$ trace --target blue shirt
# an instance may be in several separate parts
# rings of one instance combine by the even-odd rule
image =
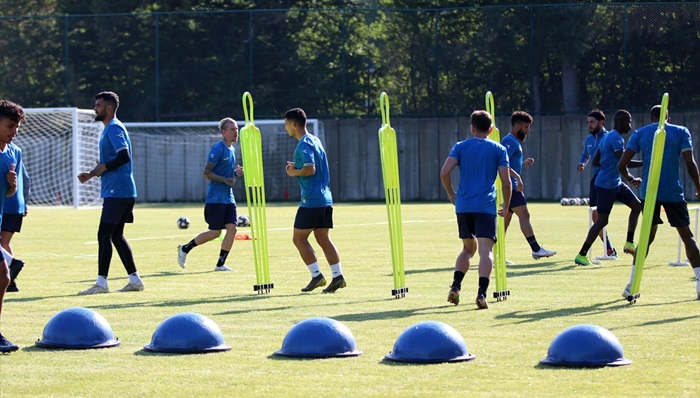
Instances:
[[[512,134],[508,134],[501,140],[501,144],[507,149],[508,160],[510,164],[510,168],[520,175],[522,172],[523,156],[522,147],[520,141]],[[512,190],[515,191],[518,185],[515,178],[511,177]]]
[[[613,129],[601,140],[598,149],[600,153],[600,161],[601,165],[595,182],[595,186],[607,189],[612,189],[617,187],[622,184],[619,172],[617,166],[619,159],[616,154],[617,150],[621,152],[625,150],[624,140],[617,130]]]
[[[16,158],[17,152],[13,150],[8,144],[4,151],[0,152],[0,224],[2,221],[2,215],[6,201],[6,196],[8,192],[9,188],[6,177],[11,168],[11,165],[15,165],[15,172],[17,172],[17,166],[19,162],[19,158]]]
[[[4,156],[8,156],[11,162],[15,163],[15,170],[17,174],[17,191],[13,196],[6,198],[3,210],[4,213],[25,215],[26,211],[26,207],[25,203],[29,181],[28,175],[22,159],[22,150],[16,145],[10,142],[2,154]]]
[[[460,172],[460,177],[455,204],[457,213],[471,212],[476,213],[496,214],[496,187],[495,182],[499,168],[509,167],[509,159],[506,148],[493,140],[473,137],[455,144],[450,152],[449,157],[456,159]]]
[[[301,200],[300,207],[316,208],[332,206],[333,203],[330,188],[330,173],[325,151],[320,140],[316,137],[310,134],[306,134],[299,140],[294,153],[294,164],[296,169],[300,169],[306,166],[315,166],[315,174],[308,176],[301,176],[297,177],[301,190]]]
[[[101,196],[104,198],[134,198],[137,196],[132,167],[132,160],[115,169],[104,173],[101,177]],[[124,125],[119,120],[115,118],[104,128],[99,142],[100,156],[100,163],[106,163],[116,158],[118,151],[127,149],[131,157],[133,154],[130,139],[127,131]]]
[[[216,164],[212,171],[215,174],[225,178],[233,178],[236,166],[235,153],[233,146],[228,147],[223,141],[218,141],[210,150],[207,158],[207,162]],[[225,183],[214,181],[210,181],[208,186],[206,198],[206,203],[235,204],[235,200],[232,187]]]
[[[579,161],[580,164],[585,164],[594,157],[599,145],[601,141],[605,136],[608,132],[603,127],[600,132],[596,135],[590,134],[586,137],[584,144],[584,148]],[[592,175],[595,176],[599,172],[600,166],[592,166]]]
[[[683,187],[681,183],[679,171],[681,154],[686,151],[692,150],[692,142],[689,130],[682,126],[665,123],[666,137],[657,196],[657,202],[680,202],[685,200]],[[653,139],[659,123],[653,123],[636,130],[631,136],[627,147],[636,153],[640,153],[643,161],[642,182],[640,189],[641,198],[645,200],[653,143]]]

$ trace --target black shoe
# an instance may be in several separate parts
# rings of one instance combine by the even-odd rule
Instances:
[[[11,281],[14,281],[17,277],[23,268],[25,264],[23,261],[15,258],[11,261],[9,265],[10,277]]]
[[[308,292],[313,290],[319,287],[325,286],[326,285],[326,281],[323,275],[319,274],[318,276],[312,278],[310,282],[309,282],[307,286],[301,289],[302,292]]]
[[[6,352],[10,352],[18,350],[19,347],[15,345],[10,342],[0,333],[0,352],[4,353]]]
[[[19,290],[14,281],[13,281],[7,286],[6,291],[7,292],[18,292]]]
[[[327,288],[323,289],[323,293],[333,293],[339,289],[342,288],[346,287],[346,282],[343,276],[341,274],[340,276],[333,278],[331,282]]]

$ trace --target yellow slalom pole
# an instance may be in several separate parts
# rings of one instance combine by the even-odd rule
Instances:
[[[264,178],[261,137],[261,132],[254,124],[254,109],[252,96],[249,92],[244,92],[242,99],[246,125],[240,132],[240,142],[245,178],[247,206],[249,212],[256,273],[256,284],[254,290],[261,294],[270,292],[274,285],[270,282],[266,216],[266,208]]]
[[[506,300],[510,293],[507,287],[506,258],[505,243],[505,229],[504,218],[497,216],[497,241],[494,248],[494,263],[496,286],[493,295],[497,301]],[[489,91],[485,95],[486,111],[492,116],[492,131],[489,137],[500,144],[500,130],[496,127],[495,108],[493,94]],[[497,197],[496,206],[496,211],[500,210],[500,204],[504,201],[501,180],[497,177],[496,182]]]
[[[403,298],[408,291],[405,282],[402,232],[401,201],[396,135],[396,131],[390,126],[389,97],[384,91],[380,96],[380,104],[382,120],[382,125],[378,132],[382,170],[385,192],[390,239],[393,270],[394,288],[391,294],[396,298]]]
[[[652,151],[646,185],[645,203],[644,203],[642,224],[639,243],[637,247],[634,263],[632,283],[628,300],[634,304],[640,295],[640,288],[642,275],[645,261],[648,250],[653,218],[658,190],[660,176],[663,160],[663,154],[665,146],[666,133],[665,126],[669,97],[669,93],[664,93],[661,104],[661,111],[658,128],[655,132],[653,142]]]

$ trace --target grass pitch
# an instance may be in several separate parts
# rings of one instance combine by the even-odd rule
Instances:
[[[695,284],[690,267],[669,267],[667,263],[676,259],[678,234],[666,224],[662,226],[646,263],[639,301],[632,306],[619,296],[629,277],[631,256],[589,267],[575,266],[573,260],[588,231],[588,208],[584,206],[563,207],[558,204],[529,204],[538,242],[559,254],[549,259],[533,260],[515,219],[506,237],[507,258],[516,264],[508,268],[509,299],[500,303],[490,299],[491,309],[477,312],[473,303],[478,283],[475,265],[465,278],[460,306],[448,305],[446,298],[460,244],[451,204],[403,204],[406,282],[410,292],[402,299],[392,298],[391,260],[385,204],[336,204],[332,237],[339,251],[348,286],[335,294],[299,293],[310,277],[290,239],[296,205],[269,205],[267,211],[271,279],[275,287],[269,295],[254,294],[255,276],[251,241],[236,241],[228,263],[236,273],[213,272],[220,242],[214,241],[192,250],[185,270],[177,265],[176,247],[204,229],[203,205],[138,205],[135,211],[136,222],[125,229],[146,287],[144,292],[81,296],[75,294],[93,284],[97,270],[96,235],[100,209],[31,209],[21,233],[12,241],[16,254],[28,263],[18,279],[19,293],[7,293],[0,331],[22,349],[0,357],[0,397],[151,396],[358,396],[527,396],[548,397],[581,396],[700,397],[700,301],[695,300]],[[570,326],[587,323],[599,325],[615,333],[631,366],[590,369],[564,369],[538,366],[555,336]],[[447,323],[462,334],[475,361],[432,365],[398,364],[382,360],[402,332],[412,324],[429,320]],[[105,317],[123,344],[115,348],[79,351],[41,349],[34,346],[48,320],[60,310],[77,306],[93,309]],[[349,358],[305,360],[274,357],[290,327],[309,317],[329,317],[344,323],[352,332],[363,355]],[[153,354],[142,350],[160,323],[173,314],[192,311],[209,317],[220,327],[232,351],[198,355]],[[623,206],[614,207],[608,232],[620,253],[624,242],[627,209]],[[110,290],[115,291],[128,281],[115,252],[109,279]],[[182,215],[193,220],[189,230],[178,230],[175,221]],[[321,255],[322,269],[328,278],[331,272]],[[603,254],[599,240],[593,248],[595,254]]]

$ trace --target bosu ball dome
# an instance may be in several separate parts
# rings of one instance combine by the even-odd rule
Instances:
[[[231,350],[231,347],[225,344],[223,335],[219,327],[210,319],[202,315],[195,313],[187,312],[174,315],[168,318],[157,327],[152,336],[151,343],[143,347],[147,351],[163,353],[205,353]]]
[[[289,330],[284,339],[280,350],[274,352],[274,355],[290,357],[311,358],[321,358],[338,357],[359,356],[363,352],[356,349],[356,342],[352,333],[343,323],[329,318],[316,317],[304,320],[296,324]]]
[[[474,355],[469,354],[466,343],[460,333],[450,326],[441,322],[433,321],[426,321],[412,325],[403,332],[396,341],[392,351],[385,358],[392,361],[418,363],[435,363],[469,361],[475,359]]]
[[[539,362],[541,365],[571,367],[595,367],[628,365],[633,362],[624,358],[622,346],[613,333],[606,329],[595,325],[587,324],[580,324],[568,328],[555,337],[549,348],[547,358]]]
[[[111,326],[103,316],[93,310],[81,307],[72,307],[59,312],[50,319],[43,330],[42,339],[35,342],[36,346],[44,348],[75,349],[108,348],[120,345],[120,341],[114,337]]]

